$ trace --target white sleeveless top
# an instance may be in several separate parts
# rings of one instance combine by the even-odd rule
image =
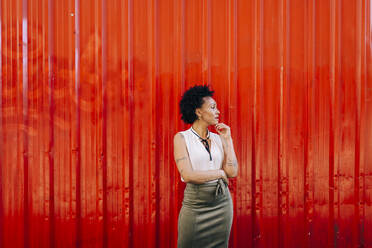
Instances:
[[[210,149],[211,153],[212,161],[210,161],[210,157],[208,152],[198,136],[194,132],[193,134],[192,128],[188,128],[190,129],[180,132],[184,137],[187,149],[191,163],[192,169],[195,171],[200,171],[217,170],[222,168],[222,164],[224,157],[222,142],[220,137],[218,134],[210,132],[211,147]],[[218,181],[214,180],[210,183]],[[181,180],[184,181],[182,177],[181,176]]]

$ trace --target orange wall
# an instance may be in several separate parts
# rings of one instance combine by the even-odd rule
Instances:
[[[239,177],[230,181],[234,204],[234,220],[230,247],[372,247],[372,48],[372,0],[142,0],[2,0],[0,7],[1,29],[0,148],[0,247],[136,247],[176,247],[177,219],[184,187],[173,160],[173,134],[188,127],[181,122],[178,105],[182,91],[197,83],[211,84],[222,115],[222,121],[230,125],[240,165]]]

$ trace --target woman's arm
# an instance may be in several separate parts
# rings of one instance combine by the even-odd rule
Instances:
[[[222,123],[220,123],[216,125],[216,129],[219,134],[223,145],[224,153],[224,160],[222,166],[223,169],[228,177],[236,177],[238,173],[238,163],[234,149],[233,141],[232,141],[230,129],[228,126]]]
[[[183,134],[177,133],[174,137],[174,157],[179,171],[184,181],[196,184],[201,184],[210,181],[222,178],[228,183],[228,180],[224,170],[220,170],[198,171],[193,171],[191,165]]]

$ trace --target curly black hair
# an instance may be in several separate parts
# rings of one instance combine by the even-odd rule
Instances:
[[[196,109],[201,107],[204,102],[203,97],[208,97],[208,96],[212,97],[214,93],[214,91],[210,90],[209,86],[200,85],[196,85],[188,89],[183,95],[181,100],[179,104],[180,108],[181,116],[182,114],[181,119],[187,124],[192,124],[198,118],[195,112]]]

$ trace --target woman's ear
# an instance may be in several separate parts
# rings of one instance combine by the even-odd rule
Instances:
[[[197,114],[198,119],[201,119],[201,111],[198,107],[195,111],[196,116]]]

